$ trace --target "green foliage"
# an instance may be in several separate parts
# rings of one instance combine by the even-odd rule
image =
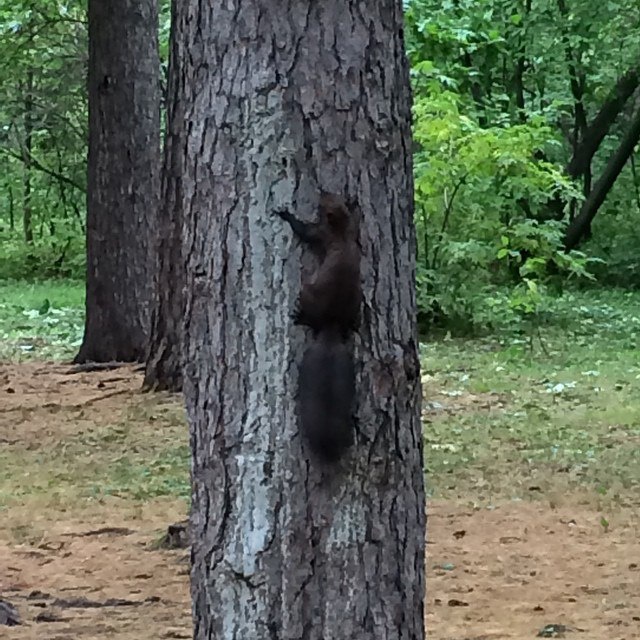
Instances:
[[[619,190],[608,199],[604,214],[597,217],[592,227],[593,235],[586,247],[590,253],[601,258],[602,262],[594,266],[593,271],[599,283],[608,286],[622,286],[632,289],[640,289],[640,254],[637,249],[640,244],[640,226],[637,222],[640,218],[640,197],[631,205],[618,196]],[[636,190],[629,175],[622,175],[620,187],[627,185],[631,194]]]
[[[84,218],[87,124],[86,83],[87,39],[85,2],[76,0],[62,4],[55,2],[0,2],[0,84],[3,88],[3,98],[0,102],[0,248],[3,258],[0,268],[0,277],[48,276],[54,274],[56,259],[67,244],[78,244],[84,233]],[[70,275],[78,272],[78,264],[61,270],[59,275]]]
[[[570,0],[486,0],[405,0],[405,38],[411,64],[414,96],[416,211],[419,239],[418,299],[423,317],[456,330],[471,331],[509,326],[534,328],[543,322],[555,295],[569,282],[593,273],[603,284],[638,288],[640,267],[637,255],[640,180],[634,165],[623,170],[592,226],[592,239],[570,254],[562,252],[564,230],[621,139],[634,105],[630,102],[614,122],[590,164],[591,171],[570,182],[564,173],[575,147],[620,78],[640,60],[640,4],[635,0],[616,0],[598,5]],[[87,31],[86,0],[65,1],[0,0],[0,85],[4,90],[0,106],[0,278],[83,277],[84,241],[87,138]],[[170,2],[160,1],[160,57],[166,71],[169,51]],[[557,199],[566,206],[554,211],[549,202]]]
[[[572,184],[564,170],[572,155],[575,135],[580,138],[621,75],[637,62],[640,51],[640,25],[640,6],[630,0],[619,0],[604,7],[549,0],[532,4],[523,0],[460,1],[412,0],[406,3],[405,38],[411,63],[414,94],[416,213],[419,240],[418,299],[423,318],[463,331],[510,326],[536,327],[544,318],[555,294],[570,280],[588,277],[591,271],[611,284],[631,284],[637,260],[632,250],[637,227],[632,221],[640,212],[640,188],[635,173],[624,171],[593,226],[593,241],[568,254],[563,251],[564,233],[590,184],[585,174]],[[591,165],[593,181],[615,148],[622,129],[614,126]],[[555,202],[565,203],[564,211],[552,208]]]
[[[419,303],[423,310],[442,313],[453,325],[464,328],[508,323],[538,315],[544,308],[545,288],[563,276],[586,276],[586,258],[577,252],[565,253],[562,247],[564,224],[545,218],[545,209],[550,193],[557,193],[567,198],[580,196],[557,167],[550,163],[534,159],[541,149],[557,144],[548,126],[539,118],[527,124],[482,127],[462,111],[459,95],[433,80],[414,104],[414,138],[419,148],[414,161],[417,222],[420,253],[418,276],[420,284]]]
[[[88,112],[86,87],[88,52],[86,0],[70,0],[63,3],[46,0],[0,0],[0,85],[3,89],[0,104],[0,278],[49,277],[80,277],[84,270],[85,199],[88,128]],[[162,0],[160,4],[160,54],[166,69],[170,16],[170,1]],[[60,268],[56,262],[64,252],[65,258]]]
[[[34,279],[41,278],[56,278],[83,279],[85,272],[85,246],[84,239],[81,235],[56,236],[29,245],[15,235],[0,234],[0,243],[2,250],[0,257],[0,280]]]

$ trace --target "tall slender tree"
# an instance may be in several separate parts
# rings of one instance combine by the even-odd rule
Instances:
[[[180,173],[175,179],[184,217],[184,254],[186,262],[184,385],[192,442],[192,590],[196,639],[273,638],[423,639],[424,499],[417,345],[409,77],[403,41],[401,0],[379,0],[365,5],[354,0],[330,0],[326,2],[257,0],[242,6],[186,0],[176,4],[173,53],[181,58],[173,67],[172,98],[183,102],[173,126],[185,132]],[[301,254],[273,210],[287,205],[303,218],[313,219],[320,189],[356,197],[362,211],[359,240],[362,251],[363,324],[356,339],[358,406],[357,444],[343,461],[329,467],[309,456],[299,433],[295,404],[298,363],[306,336],[288,318],[297,293]]]
[[[33,244],[32,211],[31,193],[32,191],[32,177],[31,162],[33,146],[33,106],[34,74],[32,68],[27,71],[27,79],[25,88],[24,121],[24,126],[25,136],[23,154],[24,170],[23,225],[25,241],[29,244]]]
[[[633,155],[634,151],[640,140],[640,107],[632,117],[627,131],[616,150],[607,163],[600,177],[596,182],[591,192],[584,202],[578,215],[571,221],[565,233],[564,242],[566,250],[571,250],[577,247],[584,238],[588,235],[591,223],[600,208],[625,165]]]
[[[181,53],[181,41],[172,35],[170,39],[171,46],[167,108],[167,129],[164,150],[164,162],[162,176],[161,198],[155,249],[155,269],[151,330],[143,387],[148,390],[159,390],[180,391],[182,387],[182,354],[184,299],[184,263],[182,251],[182,181],[184,157],[182,150],[186,134],[181,85],[175,85],[182,75],[179,65],[184,57]],[[172,3],[172,29],[175,25],[176,3]]]
[[[160,101],[157,0],[89,0],[89,138],[87,216],[87,270],[85,335],[75,362],[120,360],[139,361],[145,358],[149,330],[153,267],[151,234],[155,231],[159,172]]]

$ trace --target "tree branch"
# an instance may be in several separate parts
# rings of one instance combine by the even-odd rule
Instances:
[[[570,177],[575,178],[584,174],[601,143],[608,133],[611,126],[627,101],[633,94],[640,84],[640,67],[636,67],[629,70],[619,78],[613,90],[592,121],[585,130],[582,139],[575,149],[573,156],[566,168],[566,172]]]
[[[18,160],[24,163],[26,158],[30,161],[31,167],[56,179],[83,192],[86,192],[86,188],[72,179],[54,170],[50,169],[44,165],[31,154],[27,154],[26,157],[7,148],[0,148],[0,152],[1,152],[8,156]]]
[[[569,251],[577,247],[590,227],[592,221],[605,200],[607,195],[615,183],[624,166],[631,156],[640,138],[640,107],[634,115],[629,128],[616,151],[611,157],[589,196],[584,202],[578,216],[571,222],[566,231],[564,241],[565,250]]]

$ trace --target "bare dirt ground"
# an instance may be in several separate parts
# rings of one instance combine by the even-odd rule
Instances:
[[[67,448],[87,433],[112,435],[113,424],[126,423],[138,443],[152,443],[161,427],[169,440],[184,426],[167,426],[155,405],[176,403],[166,397],[139,395],[140,376],[130,369],[71,375],[63,365],[25,364],[0,367],[0,596],[16,605],[26,624],[0,628],[0,637],[9,639],[66,640],[191,638],[187,552],[159,550],[155,544],[166,525],[184,517],[185,503],[182,498],[156,497],[140,500],[123,494],[89,499],[70,490],[52,495],[43,481],[51,464],[64,462]],[[547,624],[565,630],[565,637],[616,640],[640,639],[640,540],[638,504],[618,508],[605,524],[595,503],[579,495],[528,502],[498,502],[490,509],[434,500],[429,504],[427,626],[429,640],[489,640],[534,638]],[[14,479],[21,465],[32,459],[41,460],[42,470],[26,471],[19,481]],[[99,450],[91,460],[99,465]],[[5,470],[17,459],[9,474]]]

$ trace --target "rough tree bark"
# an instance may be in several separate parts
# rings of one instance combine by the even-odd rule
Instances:
[[[413,221],[409,75],[403,45],[401,0],[381,0],[364,4],[351,0],[260,0],[230,4],[185,0],[177,4],[174,36],[183,44],[180,72],[172,91],[183,89],[184,164],[180,178],[185,225],[186,286],[184,386],[192,443],[192,590],[196,639],[269,638],[283,640],[329,639],[422,640],[423,623],[425,513],[414,278],[416,245]],[[361,207],[360,242],[363,253],[364,322],[356,341],[359,429],[355,449],[334,468],[310,459],[298,431],[294,396],[305,331],[292,325],[289,316],[299,289],[300,251],[289,230],[271,212],[275,207],[289,205],[304,218],[314,218],[319,188],[356,197]]]
[[[564,246],[567,251],[571,250],[577,247],[590,228],[591,223],[617,179],[620,173],[631,156],[640,139],[640,107],[633,116],[630,125],[617,150],[609,160],[588,198],[584,202],[579,213],[569,225],[565,233]]]
[[[182,181],[184,161],[182,150],[186,134],[183,108],[184,100],[182,84],[181,43],[172,33],[167,98],[167,130],[164,148],[164,163],[162,173],[161,200],[158,211],[158,229],[156,237],[153,302],[149,348],[147,355],[143,389],[159,391],[164,390],[179,392],[182,387],[182,354],[184,299],[184,261],[182,253]],[[176,3],[172,3],[172,30],[175,26]]]
[[[87,216],[87,271],[85,335],[75,362],[141,361],[145,356],[149,331],[152,261],[150,238],[155,222],[158,197],[160,116],[159,101],[158,15],[156,0],[90,0],[88,8],[89,20],[89,138]]]

